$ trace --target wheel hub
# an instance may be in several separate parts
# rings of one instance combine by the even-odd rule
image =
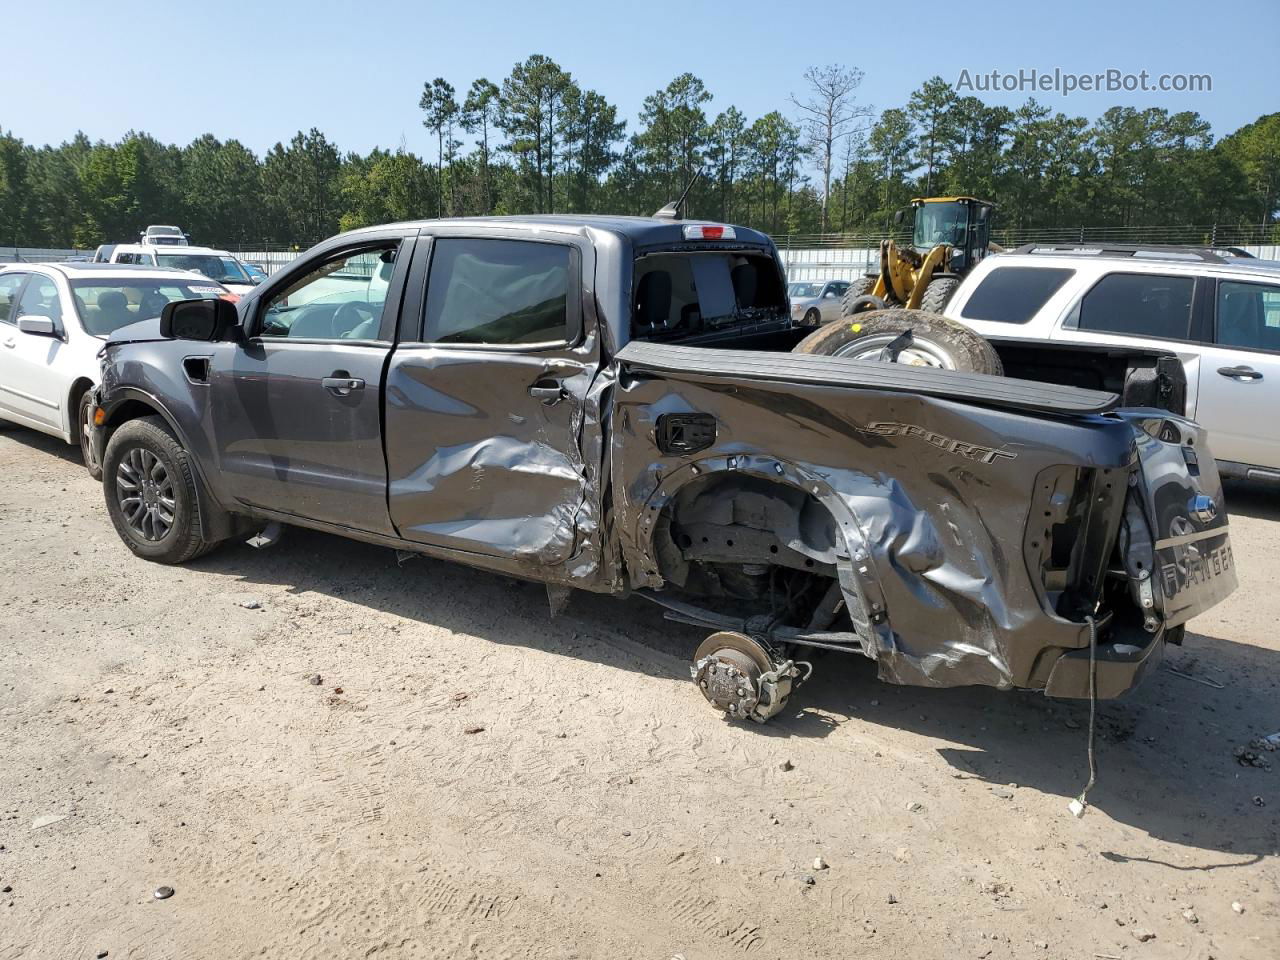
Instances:
[[[765,643],[740,633],[725,631],[709,636],[696,651],[691,673],[703,695],[713,707],[736,719],[749,719],[762,723],[783,708],[799,673],[792,661],[778,658]]]

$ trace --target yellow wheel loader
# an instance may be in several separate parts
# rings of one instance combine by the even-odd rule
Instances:
[[[915,198],[911,202],[915,217],[911,246],[900,245],[891,238],[881,242],[879,272],[870,274],[852,283],[843,300],[842,315],[866,310],[902,307],[940,313],[965,274],[990,251],[999,252],[1002,248],[990,242],[991,221],[995,206],[989,202],[966,196]],[[903,222],[905,211],[899,210],[894,223]]]

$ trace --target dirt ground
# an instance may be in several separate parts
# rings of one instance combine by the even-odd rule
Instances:
[[[1087,706],[983,689],[925,690],[880,685],[868,660],[828,656],[785,715],[763,727],[728,724],[706,706],[688,679],[687,659],[702,632],[665,623],[649,604],[576,594],[565,615],[550,621],[541,588],[425,559],[399,566],[392,551],[296,530],[267,552],[233,544],[181,569],[135,560],[117,540],[92,483],[69,446],[16,429],[0,439],[0,960],[307,958],[933,958],[1171,958],[1239,960],[1280,957],[1280,770],[1240,765],[1233,749],[1280,728],[1280,497],[1234,490],[1229,503],[1241,590],[1203,619],[1133,697],[1101,708],[1100,779],[1082,821],[1065,810],[1084,780]]]

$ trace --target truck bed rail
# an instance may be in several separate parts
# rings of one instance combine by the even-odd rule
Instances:
[[[792,382],[913,393],[985,405],[1063,415],[1102,414],[1118,407],[1121,399],[1114,393],[1022,380],[847,358],[691,347],[632,340],[618,352],[617,359],[630,368],[685,374],[702,378]]]

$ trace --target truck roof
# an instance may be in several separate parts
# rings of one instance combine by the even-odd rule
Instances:
[[[416,220],[357,229],[351,234],[397,227],[455,227],[478,226],[488,223],[533,229],[558,229],[576,231],[591,229],[613,233],[625,237],[637,246],[684,242],[683,227],[693,225],[723,225],[719,221],[694,219],[674,220],[654,217],[610,215],[539,214]],[[736,241],[757,245],[768,245],[773,243],[767,235],[752,229],[734,225]]]

